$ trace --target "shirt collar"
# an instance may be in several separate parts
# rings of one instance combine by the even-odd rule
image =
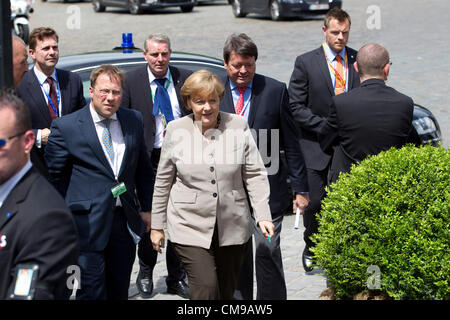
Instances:
[[[98,123],[104,121],[102,120],[107,119],[97,113],[94,108],[92,102],[91,100],[90,108],[89,108],[92,118],[94,122],[94,123]],[[117,120],[117,113],[114,113],[109,119],[113,120]]]
[[[345,60],[345,47],[338,53],[337,53],[332,50],[331,49],[326,42],[324,42],[324,46],[326,55],[329,61],[332,62],[333,62],[338,54],[340,55],[343,60]]]
[[[0,186],[0,207],[1,207],[11,191],[28,171],[32,166],[32,164],[30,160],[28,160],[24,167],[7,181],[1,185]]]
[[[230,83],[230,87],[232,91],[236,89],[237,87],[237,85],[231,81],[231,78],[229,82]],[[247,85],[247,89],[251,89],[252,88],[253,80],[251,80],[251,82]]]
[[[33,71],[35,72],[36,77],[37,77],[40,84],[41,84],[45,83],[48,77],[48,76],[39,70],[35,67],[33,67]],[[56,74],[56,67],[53,72],[50,76],[53,80],[57,81]]]
[[[149,66],[147,66],[147,70],[149,75],[149,80],[151,84],[156,78],[152,72],[151,71]],[[164,78],[169,79],[170,68],[168,68],[168,69],[164,77]]]

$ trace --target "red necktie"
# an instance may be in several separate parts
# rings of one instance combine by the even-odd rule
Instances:
[[[343,78],[343,72],[342,57],[339,55],[337,55],[336,58],[337,63],[336,66],[335,89],[335,95],[338,95],[344,92],[345,90],[345,82]]]
[[[58,103],[57,95],[55,86],[52,78],[48,76],[47,81],[49,83],[50,87],[49,95],[53,105],[53,108],[52,106],[49,100],[48,104],[48,107],[52,120],[56,118],[57,117]]]
[[[236,104],[235,111],[235,112],[237,115],[241,115],[241,113],[244,107],[244,93],[247,87],[237,87],[238,90],[240,94],[239,98]],[[242,115],[243,117],[243,114]]]

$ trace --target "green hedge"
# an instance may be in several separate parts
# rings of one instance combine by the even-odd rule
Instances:
[[[395,299],[450,299],[450,154],[448,150],[427,146],[419,148],[408,146],[398,150],[393,148],[376,156],[369,157],[358,165],[353,166],[350,173],[341,175],[338,181],[327,190],[328,195],[322,204],[322,210],[319,216],[319,233],[313,238],[317,245],[313,250],[316,257],[317,264],[323,268],[338,299],[352,298],[357,293],[378,289]],[[379,268],[380,273],[379,282],[375,282],[377,274],[372,274],[371,268]]]

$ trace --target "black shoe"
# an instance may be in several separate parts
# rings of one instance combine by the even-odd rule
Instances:
[[[309,272],[313,270],[314,266],[314,259],[313,255],[310,251],[308,247],[306,246],[302,254],[302,262],[305,272]]]
[[[171,294],[175,294],[183,298],[188,299],[189,299],[189,288],[185,281],[183,280],[181,280],[176,282],[169,284],[171,285],[167,284],[167,293]]]
[[[153,285],[152,276],[143,272],[140,270],[137,277],[136,281],[136,285],[140,295],[143,298],[150,298],[153,291]]]

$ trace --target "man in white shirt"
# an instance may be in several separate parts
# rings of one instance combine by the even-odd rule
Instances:
[[[50,133],[49,127],[54,119],[73,112],[83,107],[86,103],[83,93],[83,88],[81,79],[77,74],[56,68],[59,58],[58,36],[54,29],[45,27],[41,27],[33,30],[30,35],[29,40],[29,53],[34,62],[33,68],[25,74],[22,81],[17,89],[18,93],[30,110],[32,123],[32,127],[36,137],[36,148],[32,150],[31,159],[43,175],[47,176],[46,166],[43,157],[44,148]]]
[[[50,180],[65,198],[67,204],[74,216],[80,240],[80,257],[78,261],[81,269],[81,288],[77,294],[77,299],[96,300],[100,299],[123,300],[128,299],[128,289],[136,251],[136,246],[145,231],[150,229],[150,225],[145,226],[143,221],[149,221],[150,217],[154,176],[144,141],[142,116],[138,111],[120,108],[124,73],[113,65],[102,65],[92,71],[90,89],[91,103],[80,110],[53,121],[45,153],[45,159],[48,165]]]
[[[318,224],[316,216],[320,209],[322,200],[325,196],[325,188],[328,182],[328,173],[332,156],[322,151],[319,144],[318,136],[321,127],[326,121],[333,96],[346,92],[359,85],[359,77],[354,69],[353,64],[356,60],[357,51],[347,46],[350,32],[351,21],[350,17],[345,11],[335,7],[325,15],[322,29],[325,40],[319,48],[300,55],[296,59],[289,85],[289,100],[293,115],[300,131],[300,142],[304,155],[307,170],[310,195],[310,202],[303,215],[303,220],[305,228],[304,235],[305,246],[302,256],[302,263],[305,271],[312,271],[313,255],[311,249],[314,245],[311,239],[312,235],[318,232]]]
[[[123,96],[121,106],[137,110],[142,113],[144,121],[144,134],[148,151],[155,173],[157,169],[166,125],[171,121],[190,113],[185,107],[180,96],[180,90],[185,80],[193,72],[169,66],[170,58],[172,52],[169,38],[162,34],[154,34],[148,36],[144,44],[143,55],[148,64],[128,73],[124,83]],[[146,234],[139,244],[138,252],[140,268],[136,284],[142,298],[149,298],[153,290],[152,272],[157,260],[157,253],[152,247],[149,234]],[[174,251],[170,241],[168,241],[166,255],[168,274],[166,281],[168,293],[177,294],[185,298],[189,297],[188,291],[189,289],[185,281],[186,275]]]

